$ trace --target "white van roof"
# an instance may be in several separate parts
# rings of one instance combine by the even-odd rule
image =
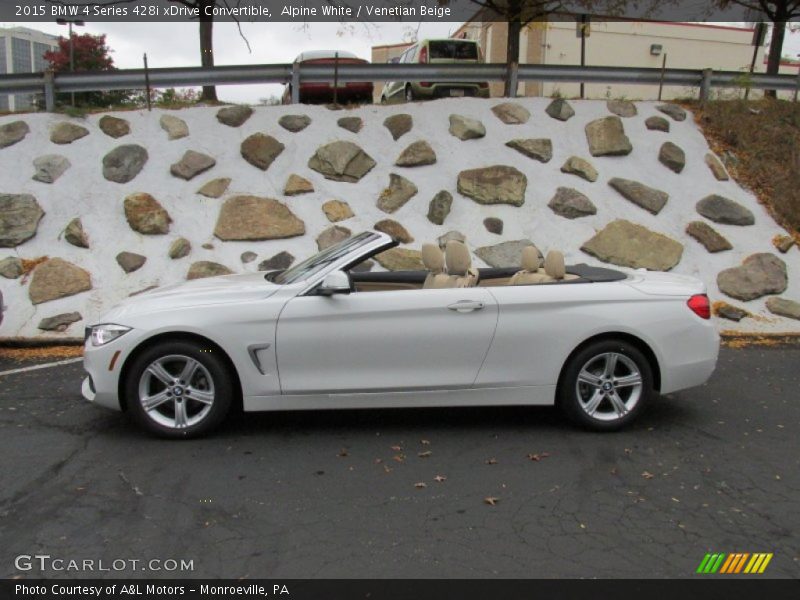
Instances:
[[[360,58],[351,52],[339,50],[315,50],[313,51],[308,51],[300,53],[295,59],[294,62],[303,62],[308,60],[327,59],[327,58],[334,59],[338,53],[339,58]]]

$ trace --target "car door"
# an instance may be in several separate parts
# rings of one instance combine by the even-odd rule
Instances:
[[[497,322],[498,311],[496,302],[487,290],[480,288],[460,288],[358,292],[328,296],[309,295],[296,297],[288,302],[279,318],[276,337],[277,360],[282,393],[334,393],[461,388],[472,386],[490,345]]]

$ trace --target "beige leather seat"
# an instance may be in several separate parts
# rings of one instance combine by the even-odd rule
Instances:
[[[458,288],[473,287],[477,285],[478,279],[477,270],[471,268],[471,260],[470,253],[466,245],[459,241],[455,240],[451,240],[446,244],[445,257],[448,275],[448,287]]]
[[[544,261],[544,268],[546,275],[556,282],[562,280],[566,279],[565,261],[563,253],[557,250],[550,250],[547,254]]]
[[[551,277],[547,274],[541,271],[541,258],[538,250],[535,246],[531,245],[522,249],[521,270],[514,274],[509,281],[508,285],[529,285],[552,281]]]
[[[445,262],[444,255],[438,245],[427,243],[422,246],[421,252],[423,265],[429,272],[423,284],[423,289],[447,288],[449,280],[448,275],[444,273],[444,268]]]

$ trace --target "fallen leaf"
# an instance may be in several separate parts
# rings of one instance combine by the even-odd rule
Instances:
[[[426,488],[427,486],[427,484],[423,482],[418,482],[414,484],[415,489],[416,488]]]
[[[484,502],[489,505],[494,506],[499,502],[499,498],[489,496],[491,497],[488,497],[484,498]]]
[[[423,439],[419,442],[423,445],[430,445],[431,442],[430,441],[426,439]]]
[[[671,500],[677,503],[680,503],[680,500],[674,497],[672,497]]]
[[[349,456],[347,449],[343,448],[339,450],[338,456],[341,457],[345,457]]]
[[[403,463],[405,459],[405,455],[399,454],[401,455],[397,455],[393,456],[393,460],[394,460],[397,462]]]
[[[374,461],[375,464],[381,464],[383,462],[381,458],[376,458]]]
[[[541,460],[550,456],[548,452],[542,452],[544,453],[536,454],[528,454],[527,457],[529,460],[537,462]]]
[[[586,529],[586,525],[582,523],[579,524],[581,529]]]
[[[498,464],[497,463],[498,461],[494,458],[490,458],[485,461],[485,464],[490,465]]]
[[[421,458],[427,458],[431,456],[433,452],[429,451],[426,451],[418,453],[418,456]]]
[[[447,479],[446,476],[440,475],[436,475],[434,478],[434,480],[440,483],[443,482]]]
[[[391,445],[391,450],[398,452],[403,450],[402,446],[396,445],[392,446]]]
[[[642,473],[642,477],[646,479],[650,479],[654,478],[654,475],[651,473],[647,471],[645,471]]]
[[[391,468],[386,465],[383,465],[383,466],[385,473],[389,473],[393,470]]]

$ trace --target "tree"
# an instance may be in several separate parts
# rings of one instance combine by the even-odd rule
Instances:
[[[718,0],[719,6],[724,9],[734,5],[743,7],[754,13],[766,16],[772,23],[772,32],[768,54],[767,69],[767,74],[779,74],[780,65],[787,26],[791,20],[800,17],[800,0]],[[776,90],[765,90],[765,96],[776,97]]]
[[[72,40],[74,71],[109,71],[116,70],[111,54],[112,50],[106,45],[106,36],[86,34],[79,35],[72,33]],[[106,106],[123,102],[129,93],[125,91],[115,91],[107,93],[97,92],[85,92],[76,94],[76,103],[87,106]],[[51,69],[56,72],[70,72],[70,39],[61,36],[58,41],[58,49],[46,52],[43,56],[49,63]]]

